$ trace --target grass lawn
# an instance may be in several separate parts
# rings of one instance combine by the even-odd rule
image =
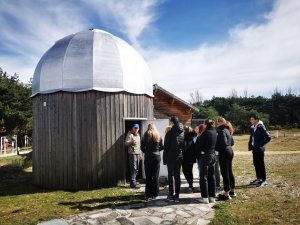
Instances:
[[[98,209],[109,207],[113,208],[117,206],[140,202],[144,201],[144,193],[139,192],[126,186],[113,188],[103,189],[88,191],[69,191],[55,190],[40,188],[32,184],[32,166],[20,173],[6,174],[0,174],[0,224],[11,225],[32,225],[42,221],[47,221],[56,218],[66,217],[66,216]],[[7,164],[16,163],[24,164],[21,156],[12,156],[10,157],[0,158],[0,166]]]
[[[252,159],[252,155],[246,154],[236,154],[233,161],[233,171],[236,179],[237,193],[238,197],[226,202],[221,202],[215,205],[216,213],[215,217],[211,223],[213,225],[228,224],[300,224],[299,210],[300,202],[300,154],[284,154],[285,151],[293,151],[300,150],[300,139],[299,135],[295,137],[283,137],[276,139],[273,138],[267,145],[267,151],[278,151],[278,154],[266,155],[265,160],[267,175],[267,186],[259,188],[252,188],[246,185],[256,178]],[[248,134],[236,137],[235,151],[247,151]]]

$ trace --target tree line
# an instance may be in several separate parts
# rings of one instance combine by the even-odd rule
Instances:
[[[232,123],[237,131],[243,133],[248,131],[250,127],[249,118],[250,120],[251,115],[259,115],[261,119],[268,129],[295,128],[300,128],[300,95],[296,95],[292,94],[290,89],[286,95],[279,91],[276,87],[270,99],[262,96],[254,97],[255,96],[247,97],[239,97],[236,95],[232,95],[228,97],[214,97],[210,100],[203,101],[202,94],[197,91],[190,94],[191,98],[190,103],[199,109],[199,112],[193,113],[193,118],[200,119],[211,118],[215,120],[220,116],[225,118]]]
[[[32,106],[32,101],[30,97],[31,93],[31,81],[26,84],[20,82],[19,77],[16,73],[14,75],[10,75],[3,71],[0,66],[0,136],[6,136],[10,142],[12,135],[18,135],[18,140],[19,146],[23,145],[25,135],[32,136],[32,119],[33,115]]]

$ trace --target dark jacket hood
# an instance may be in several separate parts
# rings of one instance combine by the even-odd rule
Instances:
[[[180,123],[175,123],[171,129],[177,134],[181,134],[182,133],[184,129],[182,124]]]

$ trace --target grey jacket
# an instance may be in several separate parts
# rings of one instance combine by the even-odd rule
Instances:
[[[125,142],[125,146],[128,146],[128,153],[131,154],[141,154],[141,142],[139,133],[135,134],[133,134],[130,130],[127,134]],[[133,145],[132,141],[134,138],[136,141]]]

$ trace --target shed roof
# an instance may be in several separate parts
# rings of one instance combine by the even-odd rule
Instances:
[[[153,97],[152,80],[150,71],[142,56],[123,40],[103,30],[92,29],[87,31],[82,31],[65,37],[57,41],[41,58],[34,72],[32,88],[32,96],[39,94],[46,94],[60,91],[75,92],[79,92],[91,90],[95,90],[107,92],[117,92],[124,91],[136,94],[146,94]]]
[[[195,107],[183,100],[171,93],[161,87],[156,84],[155,85],[154,83],[153,88],[154,93],[158,90],[164,93],[164,94],[169,96],[176,101],[189,108],[193,111],[194,111],[198,112],[199,110],[199,109]]]

